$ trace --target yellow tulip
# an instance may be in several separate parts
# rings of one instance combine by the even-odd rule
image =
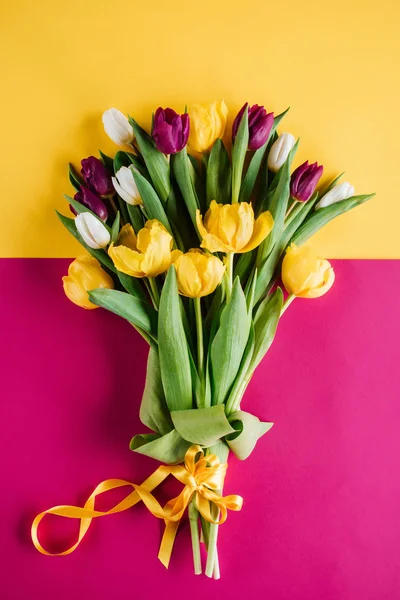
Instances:
[[[192,298],[199,298],[211,294],[221,282],[226,267],[220,259],[211,254],[207,254],[198,249],[192,249],[184,254],[178,250],[174,250],[172,260],[177,272],[178,288],[180,293],[185,296]]]
[[[335,274],[331,265],[328,261],[317,256],[311,248],[306,246],[298,247],[294,244],[287,248],[282,265],[282,280],[286,290],[289,294],[305,298],[316,298],[322,296],[332,287],[335,278]]]
[[[121,230],[116,243],[110,245],[108,252],[116,268],[123,273],[139,278],[146,277],[152,278],[166,271],[169,267],[171,263],[171,253],[173,242],[172,237],[163,225],[158,220],[149,220],[136,236],[134,230],[130,224],[125,225]]]
[[[242,253],[252,250],[260,244],[268,235],[273,227],[273,219],[269,210],[262,213],[254,220],[254,212],[251,204],[246,202],[231,204],[219,204],[213,199],[203,221],[200,211],[196,211],[196,221],[199,232],[202,237],[201,247],[205,248],[211,252]]]
[[[80,255],[69,265],[68,274],[62,278],[64,291],[69,300],[81,307],[87,309],[94,309],[98,307],[89,301],[88,292],[95,289],[104,288],[113,289],[114,286],[112,278],[102,269],[98,260],[89,255]]]
[[[214,102],[208,105],[204,105],[196,104],[189,108],[190,124],[190,130],[188,142],[189,147],[198,153],[202,153],[210,149],[216,140],[223,137],[225,131],[228,113],[228,109],[224,101]]]

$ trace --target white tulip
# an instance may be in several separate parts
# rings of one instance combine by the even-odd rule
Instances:
[[[106,247],[110,242],[110,234],[102,222],[92,214],[88,212],[84,212],[75,217],[75,222],[76,228],[87,245],[93,249],[98,249]]]
[[[354,188],[349,182],[344,182],[335,186],[328,192],[322,197],[315,207],[315,210],[321,209],[338,202],[349,198],[354,195]]]
[[[289,133],[282,133],[274,143],[271,148],[269,153],[268,160],[268,167],[271,171],[276,172],[281,168],[287,159],[289,154],[295,143],[295,139],[293,135]]]
[[[110,108],[102,114],[102,119],[105,131],[110,138],[117,144],[122,146],[130,144],[134,137],[133,129],[125,115],[119,110],[114,108]]]
[[[114,188],[118,195],[130,205],[137,205],[142,203],[142,202],[134,177],[132,173],[131,168],[123,166],[118,171],[114,177],[112,177],[112,181]]]

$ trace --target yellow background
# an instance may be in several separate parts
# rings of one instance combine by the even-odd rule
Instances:
[[[53,209],[68,211],[61,194],[71,192],[66,169],[68,161],[76,162],[100,148],[109,153],[116,149],[102,130],[101,113],[112,105],[129,112],[148,127],[151,111],[160,105],[182,110],[186,103],[224,97],[233,114],[247,100],[279,113],[290,104],[291,110],[282,127],[302,138],[296,164],[306,159],[323,163],[327,177],[346,170],[345,180],[353,182],[357,193],[378,192],[375,200],[336,220],[314,238],[313,243],[328,257],[400,258],[399,228],[400,210],[398,160],[400,132],[399,119],[400,2],[394,0],[308,0],[265,1],[209,0],[194,3],[187,0],[133,0],[114,2],[107,0],[40,0],[15,0],[3,3],[0,22],[0,49],[2,65],[1,156],[1,218],[0,257],[58,257],[75,255],[79,247],[57,221]]]

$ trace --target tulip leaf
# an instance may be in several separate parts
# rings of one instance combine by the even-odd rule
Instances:
[[[157,341],[157,311],[149,304],[130,294],[116,290],[110,289],[96,289],[88,293],[90,301],[97,305],[110,311],[124,318],[135,326],[142,330],[149,335],[152,340]]]
[[[205,408],[187,410],[171,411],[171,418],[175,428],[182,438],[193,444],[197,444],[204,447],[211,446],[224,436],[234,432],[225,414],[225,407],[222,403],[218,405]]]
[[[80,177],[71,163],[69,163],[69,178],[71,183],[77,192],[79,192],[83,183],[82,179]]]
[[[221,314],[220,325],[211,344],[210,353],[213,390],[213,404],[220,404],[224,402],[227,397],[236,377],[244,352],[247,342],[249,334],[250,323],[247,312],[246,300],[238,278],[236,278],[233,286],[231,298],[224,308]]]
[[[128,117],[134,132],[135,138],[155,188],[162,201],[166,202],[170,192],[170,169],[168,160],[165,155],[158,151],[151,136],[145,130],[141,128],[135,120],[130,117]]]
[[[229,156],[222,139],[217,139],[212,148],[209,157],[206,174],[206,198],[208,207],[212,200],[215,200],[219,203],[230,203],[231,199],[231,166]]]
[[[67,217],[56,211],[56,213],[61,222],[65,227],[85,249],[89,253],[101,263],[111,271],[115,273],[116,270],[112,261],[108,255],[104,250],[96,250],[91,248],[86,244],[76,228],[74,219]]]
[[[107,170],[111,173],[113,173],[113,159],[105,154],[100,150],[99,149],[99,153],[102,161]]]
[[[147,434],[137,435],[133,437],[130,443],[130,449],[138,453],[155,459],[165,464],[177,464],[183,462],[186,453],[190,446],[190,443],[183,439],[175,429],[160,437],[156,434]]]
[[[187,208],[193,224],[197,232],[196,219],[196,210],[201,208],[190,172],[190,168],[191,164],[187,154],[186,146],[184,149],[171,156],[171,162],[173,171]]]
[[[254,264],[255,255],[257,251],[250,251],[245,253],[240,254],[236,265],[234,271],[234,277],[238,276],[240,279],[243,287],[247,281]]]
[[[274,118],[273,131],[276,131],[277,128],[282,119],[284,118],[290,109],[290,107],[287,108],[287,109],[275,117]]]
[[[169,270],[163,287],[160,300],[158,326],[159,353],[162,381],[169,410],[180,410],[192,408],[192,381],[188,345],[182,321],[180,302],[177,285],[176,270],[172,265]]]
[[[121,272],[122,271],[116,271],[121,284],[125,289],[129,293],[139,299],[147,303],[148,303],[148,298],[139,279],[136,278]]]
[[[161,222],[168,231],[172,233],[169,221],[164,209],[163,205],[151,184],[139,173],[134,168],[130,168],[133,175],[141,198],[142,198],[147,214],[150,219],[156,219]]]
[[[269,140],[269,137],[264,145],[255,151],[252,157],[247,170],[240,192],[239,201],[242,202],[248,202],[255,185],[260,169],[262,161],[265,155]]]
[[[142,229],[144,225],[143,218],[141,210],[138,205],[134,205],[126,204],[129,216],[130,221],[134,230],[137,235],[141,228]]]
[[[250,362],[252,359],[255,343],[254,327],[252,323],[251,325],[248,339],[242,360],[233,385],[226,403],[226,412],[228,415],[238,408],[239,405],[246,386],[246,377],[248,373]]]
[[[244,162],[248,146],[249,138],[248,115],[248,105],[246,108],[241,119],[237,134],[233,144],[232,153],[232,203],[238,202],[240,193],[242,174]]]
[[[117,152],[114,158],[113,163],[113,171],[115,174],[123,167],[127,167],[131,166],[132,163],[128,156],[126,152],[121,150]]]
[[[119,233],[120,227],[120,213],[121,212],[117,211],[117,214],[113,224],[111,228],[111,242],[116,242]]]
[[[337,184],[344,174],[344,172],[343,172],[336,177],[324,188],[322,190],[320,194],[321,197],[326,194]]]
[[[240,410],[233,413],[229,419],[236,432],[226,437],[226,441],[230,448],[240,461],[248,458],[252,452],[259,438],[271,429],[274,423],[270,422],[261,422],[255,415]]]
[[[151,347],[149,352],[147,366],[145,387],[141,403],[139,415],[141,422],[149,428],[159,434],[164,435],[171,431],[174,427],[172,423],[170,413],[167,406],[161,378],[161,373],[157,348]]]
[[[281,314],[283,299],[283,291],[278,287],[275,291],[264,299],[259,306],[255,315],[254,320],[255,344],[253,354],[248,371],[249,376],[253,372],[267,352],[273,341]]]
[[[334,218],[358,206],[372,198],[375,194],[355,196],[320,209],[312,214],[306,219],[293,236],[292,241],[299,246],[303,244],[316,232]]]

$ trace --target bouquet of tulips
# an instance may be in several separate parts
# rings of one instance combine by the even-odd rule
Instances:
[[[177,527],[186,509],[189,515],[195,574],[202,573],[200,545],[203,541],[207,552],[205,575],[219,577],[217,546],[218,525],[226,519],[227,510],[240,510],[241,496],[222,496],[229,451],[244,461],[273,424],[241,409],[242,397],[254,372],[271,345],[281,316],[295,298],[317,298],[328,292],[334,281],[334,270],[328,261],[320,257],[304,243],[330,220],[368,200],[373,195],[355,195],[350,183],[338,183],[339,177],[322,190],[316,191],[324,167],[306,162],[292,172],[291,165],[299,143],[290,133],[278,134],[277,127],[287,111],[275,117],[262,106],[245,104],[234,119],[230,140],[226,143],[227,105],[222,101],[205,106],[196,104],[180,115],[170,108],[155,110],[150,135],[132,118],[113,108],[103,114],[104,131],[121,147],[113,158],[102,154],[82,160],[80,173],[70,165],[70,180],[76,191],[74,197],[67,197],[74,219],[59,214],[59,219],[87,251],[69,266],[68,275],[63,278],[65,293],[72,302],[86,309],[104,308],[126,319],[149,344],[146,382],[139,415],[147,430],[132,437],[130,449],[164,463],[142,486],[121,482],[134,488],[124,506],[108,512],[116,512],[141,501],[166,524],[159,557],[167,567]],[[95,495],[115,486],[103,481],[84,508],[68,507],[53,513],[81,519],[81,530],[85,521],[105,513],[93,510]],[[151,492],[169,474],[185,485],[180,495],[161,507]]]

